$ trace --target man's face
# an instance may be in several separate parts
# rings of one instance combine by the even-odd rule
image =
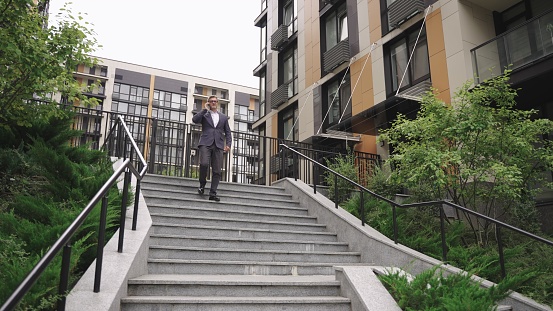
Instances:
[[[217,108],[218,102],[217,98],[211,98],[210,100],[209,98],[209,102],[211,109],[212,110],[218,109]]]

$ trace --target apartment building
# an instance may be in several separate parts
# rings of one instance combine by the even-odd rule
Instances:
[[[287,138],[302,142],[337,146],[354,145],[354,150],[388,156],[387,146],[375,143],[379,129],[386,128],[399,112],[412,117],[419,108],[420,95],[431,88],[436,89],[440,99],[449,103],[455,91],[468,79],[476,79],[477,84],[493,75],[500,74],[507,65],[511,65],[513,86],[521,89],[518,99],[522,108],[538,108],[543,117],[553,118],[553,113],[547,107],[553,100],[546,87],[553,74],[553,1],[546,0],[333,0],[261,0],[260,13],[253,23],[260,28],[260,64],[252,73],[260,78],[260,117],[253,127],[272,137]]]
[[[100,80],[100,86],[84,94],[99,100],[99,106],[89,108],[79,107],[74,127],[83,131],[83,135],[76,144],[88,144],[97,149],[103,145],[115,116],[120,115],[124,117],[139,147],[151,166],[151,172],[181,176],[195,176],[191,168],[197,168],[198,159],[197,146],[202,126],[191,123],[193,115],[202,110],[209,96],[214,95],[219,98],[219,111],[229,116],[231,130],[235,132],[232,152],[225,154],[224,180],[247,180],[252,177],[239,173],[257,166],[257,161],[250,151],[253,147],[249,134],[253,137],[258,132],[251,127],[259,115],[258,89],[226,82],[102,58],[98,58],[98,65],[92,68],[81,65],[75,69],[74,76],[83,85],[91,85]],[[69,106],[78,106],[78,103],[69,103]]]

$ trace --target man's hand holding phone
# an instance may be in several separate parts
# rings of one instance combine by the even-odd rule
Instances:
[[[210,106],[209,102],[206,102],[205,107],[205,109],[209,110],[207,111],[211,110],[211,106]]]

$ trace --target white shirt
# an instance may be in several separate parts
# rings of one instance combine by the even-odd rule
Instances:
[[[217,111],[214,112],[210,110],[209,111],[211,115],[211,117],[213,121],[214,127],[217,127],[219,120],[219,115]]]

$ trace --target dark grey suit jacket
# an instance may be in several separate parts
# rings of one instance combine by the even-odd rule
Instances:
[[[202,111],[193,116],[192,121],[197,124],[202,124],[202,133],[199,141],[199,145],[211,146],[214,142],[218,149],[224,149],[225,144],[224,141],[224,136],[226,136],[226,146],[230,147],[232,142],[232,136],[229,125],[227,116],[218,112],[219,116],[219,121],[216,127],[214,127],[213,120],[210,113],[205,108]]]

